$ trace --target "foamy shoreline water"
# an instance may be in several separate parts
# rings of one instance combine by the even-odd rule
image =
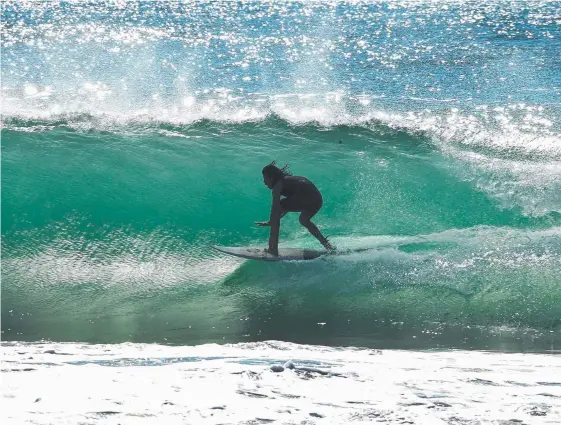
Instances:
[[[86,423],[91,424],[256,424],[260,423],[299,424],[325,423],[466,424],[556,424],[561,419],[561,356],[554,354],[501,353],[476,351],[445,351],[435,352],[334,348],[269,341],[265,342],[226,345],[170,346],[143,344],[93,345],[72,343],[5,343],[1,346],[3,361],[2,408],[4,424]]]

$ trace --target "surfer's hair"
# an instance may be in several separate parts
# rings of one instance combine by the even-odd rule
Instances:
[[[285,165],[284,167],[280,168],[276,166],[276,161],[277,160],[273,161],[262,169],[262,174],[272,177],[273,183],[274,185],[278,181],[286,176],[292,175],[288,170],[290,165]]]

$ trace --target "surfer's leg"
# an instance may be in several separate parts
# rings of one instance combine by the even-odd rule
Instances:
[[[330,243],[327,238],[323,236],[321,232],[315,224],[311,222],[311,218],[317,213],[317,210],[313,211],[305,211],[300,214],[299,220],[300,224],[306,228],[327,250],[334,250],[335,248]]]

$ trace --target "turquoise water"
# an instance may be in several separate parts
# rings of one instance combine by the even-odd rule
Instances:
[[[381,347],[486,347],[506,349],[559,349],[561,318],[561,121],[560,2],[431,3],[406,1],[386,3],[188,4],[148,3],[2,4],[2,339],[11,340],[190,343],[276,339],[304,343],[351,344]],[[302,263],[269,264],[243,261],[214,252],[209,245],[265,246],[269,233],[252,222],[269,218],[270,194],[263,184],[260,169],[273,159],[290,164],[293,174],[309,177],[322,191],[325,205],[314,221],[339,248],[372,248],[365,252]],[[281,226],[281,246],[320,247],[300,224],[296,215],[287,215]]]

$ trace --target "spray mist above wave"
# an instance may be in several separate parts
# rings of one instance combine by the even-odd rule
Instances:
[[[9,1],[3,11],[5,24],[2,42],[2,87],[11,88],[29,98],[43,98],[61,112],[100,110],[117,113],[131,110],[181,108],[196,101],[197,93],[224,88],[235,93],[265,93],[269,95],[338,91],[355,94],[372,93],[407,102],[427,101],[488,103],[521,102],[536,103],[554,101],[558,95],[555,59],[538,62],[534,57],[545,56],[556,48],[553,30],[557,24],[558,11],[551,2],[533,2],[529,5],[445,2],[441,4],[405,1],[392,3],[320,4],[251,4],[220,2],[208,4],[154,3],[117,5],[112,3],[20,5]],[[518,45],[488,41],[521,38],[541,42],[528,55],[517,58]],[[535,8],[529,16],[526,7]]]
[[[97,118],[81,128],[87,130],[139,123],[160,122],[183,125],[205,120],[236,123],[261,121],[273,115],[292,124],[328,126],[353,125],[398,128],[415,134],[422,132],[446,145],[511,154],[560,158],[561,132],[557,56],[558,46],[553,30],[557,27],[559,14],[554,3],[538,1],[528,3],[478,2],[470,4],[398,1],[391,4],[365,2],[337,4],[273,3],[253,4],[218,2],[208,4],[155,2],[151,3],[35,4],[7,2],[3,9],[2,68],[3,116],[47,119],[87,115]],[[521,41],[532,42],[522,51],[517,44]]]

